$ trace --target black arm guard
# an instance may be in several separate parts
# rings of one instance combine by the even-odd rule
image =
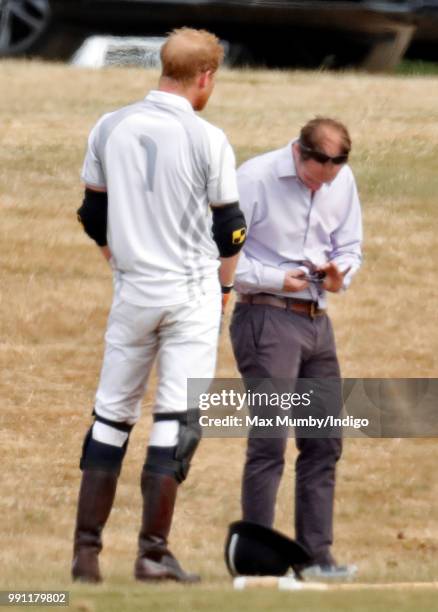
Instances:
[[[235,255],[241,250],[246,238],[246,225],[245,218],[237,202],[231,204],[219,207],[212,207],[213,219],[213,227],[212,225],[213,238],[218,247],[220,256],[225,258]]]
[[[77,217],[88,236],[94,240],[100,247],[107,246],[107,219],[108,197],[106,192],[99,192],[86,188],[82,205],[77,212]]]

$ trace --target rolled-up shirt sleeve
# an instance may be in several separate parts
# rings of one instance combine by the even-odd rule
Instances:
[[[345,217],[337,229],[332,233],[331,238],[333,249],[331,255],[330,260],[334,262],[342,272],[349,270],[344,279],[343,286],[343,290],[347,289],[351,282],[354,275],[360,267],[362,262],[362,253],[361,246],[363,237],[363,233],[361,209],[359,197],[356,184],[352,175],[351,178],[350,191],[347,197],[349,201],[346,211]]]

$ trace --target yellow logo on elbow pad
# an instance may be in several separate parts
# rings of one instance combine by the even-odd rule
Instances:
[[[238,230],[233,231],[232,236],[232,242],[235,246],[244,242],[246,237],[246,230],[247,229],[243,228]]]

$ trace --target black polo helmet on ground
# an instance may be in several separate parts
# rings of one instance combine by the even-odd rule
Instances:
[[[272,529],[247,521],[237,521],[230,524],[225,546],[225,559],[228,570],[232,576],[243,575],[268,575],[279,576],[283,575],[291,568],[297,572],[298,568],[304,565],[310,561],[310,557],[306,549],[295,541]]]

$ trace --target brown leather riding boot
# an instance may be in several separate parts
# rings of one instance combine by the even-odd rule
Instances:
[[[115,495],[117,483],[118,474],[97,470],[84,470],[83,473],[79,496],[76,526],[74,538],[74,551],[72,569],[72,578],[76,581],[95,583],[101,582],[102,578],[99,570],[98,555],[102,549],[102,542],[101,533],[110,513]]]
[[[139,550],[134,572],[136,579],[142,581],[151,581],[172,580],[189,583],[197,582],[201,579],[198,575],[186,573],[168,548],[167,538],[169,534],[175,503],[178,483],[172,476],[150,472],[143,469],[141,483],[143,498],[143,512],[142,525],[139,537]]]

